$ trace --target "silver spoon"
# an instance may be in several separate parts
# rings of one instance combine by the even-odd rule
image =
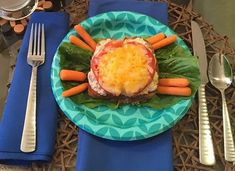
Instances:
[[[214,55],[209,63],[208,72],[209,79],[212,85],[217,88],[221,92],[222,98],[223,125],[224,143],[224,148],[225,160],[233,162],[235,161],[235,149],[233,137],[231,127],[229,115],[228,111],[224,92],[226,88],[228,88],[231,84],[233,79],[233,75],[231,67],[227,58],[222,54],[218,54],[218,53]]]

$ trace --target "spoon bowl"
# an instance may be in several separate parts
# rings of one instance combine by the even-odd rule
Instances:
[[[211,59],[210,64],[209,62],[208,73],[209,79],[212,85],[220,90],[224,90],[230,86],[232,82],[233,78],[233,74],[232,69],[227,58],[222,54],[218,54],[217,52]]]
[[[231,126],[230,119],[228,111],[224,92],[226,88],[227,88],[232,84],[233,78],[233,74],[231,66],[228,60],[225,55],[216,53],[213,57],[212,57],[210,62],[209,63],[208,72],[208,76],[210,81],[213,86],[220,90],[222,98],[222,103],[223,123],[224,144],[224,148],[225,160],[233,162],[235,161],[235,148],[234,143]]]

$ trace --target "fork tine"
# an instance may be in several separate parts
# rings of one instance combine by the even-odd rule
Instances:
[[[35,26],[34,31],[34,40],[33,47],[34,45],[33,55],[36,55],[37,39],[37,23],[35,23],[35,24],[34,28]]]
[[[41,46],[40,42],[41,38],[41,33],[40,35],[41,29],[40,31],[41,27],[39,26],[41,26],[39,22],[38,26],[37,30],[38,28],[37,32],[38,30],[37,39],[37,55],[40,55],[40,44]]]
[[[44,24],[42,24],[42,26],[41,31],[42,29],[41,35],[42,33],[41,42],[41,55],[45,55],[45,37],[44,28]]]
[[[32,45],[33,41],[32,43],[33,39],[32,41],[33,37],[34,24],[32,24],[31,27],[30,35],[29,44],[28,51],[28,55],[32,55]]]

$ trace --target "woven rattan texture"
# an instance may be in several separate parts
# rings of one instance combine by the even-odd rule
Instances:
[[[209,113],[215,152],[216,156],[216,165],[210,167],[199,164],[198,143],[198,109],[197,96],[192,106],[184,118],[179,122],[176,125],[173,129],[173,139],[174,167],[176,171],[235,171],[235,166],[224,160],[223,143],[223,129],[222,122],[221,99],[219,91],[215,90],[211,84],[208,84],[206,88],[207,92],[206,93],[208,101],[208,107]],[[169,26],[184,40],[191,50],[192,41],[190,21],[195,20],[199,23],[204,35],[208,58],[209,61],[212,55],[218,52],[223,52],[229,57],[233,66],[233,70],[235,71],[235,49],[230,46],[228,38],[225,36],[220,35],[214,30],[212,25],[208,24],[199,14],[195,12],[188,6],[180,6],[170,1],[164,0],[162,1],[169,3]],[[78,132],[78,128],[72,123],[60,112],[58,125],[57,140],[55,148],[55,153],[52,161],[49,165],[39,166],[35,165],[29,170],[42,170],[55,171],[59,170],[66,171],[70,171],[75,170],[75,166],[77,146],[77,142],[79,141]],[[86,17],[88,4],[87,0],[76,0],[70,5],[63,9],[71,14],[71,25],[78,23]],[[232,124],[232,127],[235,128],[235,87],[231,87],[225,91]]]
[[[212,167],[204,166],[199,163],[198,146],[198,109],[197,96],[191,108],[187,114],[173,129],[174,169],[180,171],[199,171],[203,170],[212,171],[230,171],[235,170],[231,163],[224,161],[223,144],[223,132],[222,123],[221,102],[220,93],[212,87],[209,83],[207,87],[208,107],[209,111],[215,151],[217,164]],[[213,27],[209,24],[197,13],[191,10],[190,6],[180,6],[169,1],[164,1],[169,3],[169,25],[185,41],[191,49],[192,44],[191,27],[190,22],[195,19],[200,25],[204,35],[208,57],[209,60],[212,56],[212,55],[218,52],[222,52],[229,56],[234,67],[235,65],[235,50],[229,45],[227,37],[217,34]],[[73,162],[76,157],[75,152],[76,150],[77,130],[65,117],[61,115],[59,129],[58,136],[56,153],[53,161],[50,167],[65,170],[74,166]],[[231,87],[226,91],[226,95],[232,123],[234,128],[235,124],[235,89]],[[83,4],[87,4],[85,0]],[[80,19],[84,19],[83,15]],[[84,12],[83,8],[82,12]],[[76,131],[70,132],[74,130]]]

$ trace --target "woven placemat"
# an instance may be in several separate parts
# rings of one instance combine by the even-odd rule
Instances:
[[[208,108],[213,139],[216,158],[216,164],[213,166],[205,166],[199,163],[198,142],[198,107],[197,98],[196,96],[192,106],[186,115],[181,121],[177,123],[173,130],[174,167],[176,171],[235,171],[235,167],[231,163],[224,160],[223,143],[223,129],[222,122],[221,99],[220,92],[214,89],[212,85],[208,84],[206,88],[207,92],[206,93],[208,101]],[[227,37],[219,34],[214,30],[212,25],[208,24],[200,15],[192,10],[191,5],[186,6],[178,5],[168,0],[162,0],[163,2],[167,2],[169,6],[169,24],[172,29],[177,32],[179,36],[183,39],[192,51],[191,20],[195,20],[199,23],[204,35],[208,58],[209,61],[213,54],[220,52],[222,52],[228,56],[232,64],[234,72],[235,70],[235,49],[231,47]],[[51,163],[46,165],[33,165],[31,169],[21,168],[20,170],[46,170],[50,171],[55,170],[70,171],[75,170],[75,166],[77,147],[77,143],[79,140],[78,133],[79,129],[60,112],[58,125],[57,138],[54,157]],[[70,22],[72,26],[86,18],[88,2],[87,0],[74,0],[71,5],[68,6],[63,9],[71,14],[72,17]],[[235,127],[235,87],[231,87],[226,90],[226,96],[231,119],[232,127]],[[5,170],[10,170],[13,168],[9,168]]]

